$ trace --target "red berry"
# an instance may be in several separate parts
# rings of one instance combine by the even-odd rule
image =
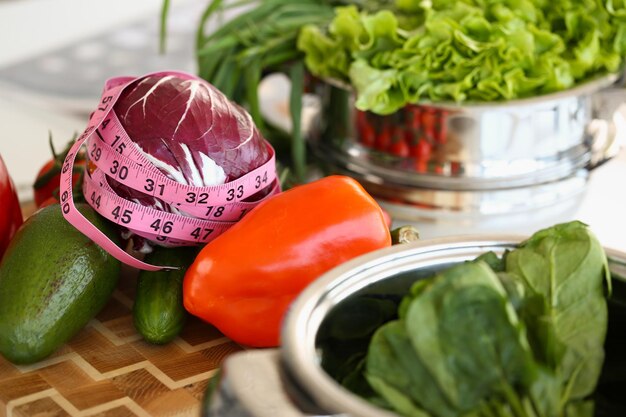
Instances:
[[[370,147],[374,147],[376,140],[376,134],[372,126],[368,124],[365,124],[360,127],[359,132],[359,141],[363,146]]]
[[[385,153],[388,149],[391,143],[391,133],[388,128],[383,128],[381,132],[376,136],[375,144],[375,148],[380,151]]]
[[[398,140],[391,144],[389,151],[392,154],[396,156],[403,157],[408,157],[409,155],[409,147],[407,143],[403,140]]]

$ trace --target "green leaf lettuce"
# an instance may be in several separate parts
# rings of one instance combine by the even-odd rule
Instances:
[[[357,93],[357,108],[387,115],[407,104],[422,101],[492,101],[516,99],[563,90],[592,77],[619,71],[626,48],[626,6],[623,1],[579,0],[434,0],[428,1],[398,0],[394,2],[381,2],[381,10],[374,12],[359,10],[354,5],[336,8],[334,20],[326,27],[308,25],[301,32],[297,47],[304,52],[309,71],[323,78],[335,78],[349,82]],[[370,85],[377,79],[381,80],[374,86]]]

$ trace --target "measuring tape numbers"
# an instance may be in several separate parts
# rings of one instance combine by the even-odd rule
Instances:
[[[168,177],[158,170],[126,133],[113,108],[123,91],[131,84],[145,77],[173,75],[182,79],[204,81],[190,74],[172,71],[149,74],[141,78],[120,77],[107,80],[99,105],[91,116],[87,127],[73,145],[63,164],[60,183],[60,201],[64,217],[75,227],[120,261],[139,269],[156,271],[170,267],[151,265],[137,259],[118,246],[84,217],[74,205],[72,189],[72,170],[76,156],[85,144],[89,159],[97,168],[91,172],[85,167],[83,193],[88,204],[102,216],[144,238],[163,244],[176,246],[200,244],[210,241],[227,230],[248,212],[261,202],[280,191],[276,171],[274,149],[265,141],[270,157],[266,162],[237,179],[220,185],[198,187],[177,182]],[[164,210],[148,207],[117,195],[111,186],[110,179],[170,206]],[[262,192],[266,194],[262,197],[252,202],[243,200]],[[249,123],[253,123],[251,117],[247,115]]]

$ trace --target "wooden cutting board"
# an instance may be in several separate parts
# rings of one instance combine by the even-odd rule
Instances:
[[[46,360],[27,366],[15,366],[0,356],[0,417],[36,416],[40,417],[65,416],[109,416],[113,417],[136,416],[199,416],[201,401],[208,382],[227,355],[242,349],[211,326],[191,317],[179,337],[167,345],[157,346],[146,343],[134,329],[131,312],[137,274],[125,273],[110,301],[97,317],[69,342]]]

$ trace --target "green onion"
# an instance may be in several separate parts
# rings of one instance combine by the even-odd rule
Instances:
[[[250,114],[253,119],[257,121],[257,126],[262,132],[264,129],[264,122],[261,114],[258,96],[258,88],[248,88],[246,91]],[[248,65],[244,72],[246,85],[250,86],[259,85],[261,77],[261,62],[258,60],[254,60],[248,64]]]
[[[296,177],[300,182],[304,182],[306,173],[306,148],[302,134],[301,124],[302,102],[302,97],[304,86],[304,65],[302,60],[293,64],[290,69],[291,86],[290,101],[289,105],[292,124],[292,147],[291,151],[292,161]]]
[[[166,45],[166,36],[167,30],[166,26],[167,22],[167,17],[169,12],[170,2],[169,0],[164,0],[162,6],[160,17],[160,29],[159,46],[159,50],[161,54],[165,53]]]

